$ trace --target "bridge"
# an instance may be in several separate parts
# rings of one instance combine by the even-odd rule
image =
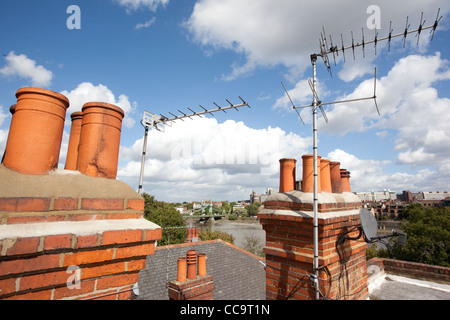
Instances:
[[[204,214],[202,215],[183,215],[183,218],[186,219],[190,219],[202,221],[206,222],[210,219],[212,218],[215,220],[219,220],[225,217],[229,217],[229,214],[220,214],[214,215],[208,214]]]

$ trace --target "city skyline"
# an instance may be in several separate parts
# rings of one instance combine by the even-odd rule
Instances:
[[[351,44],[353,31],[355,42],[360,42],[362,27],[366,40],[389,35],[390,20],[395,34],[404,31],[407,16],[412,29],[419,27],[422,10],[427,25],[433,24],[438,8],[443,17],[432,42],[429,30],[422,32],[418,46],[416,36],[408,35],[404,49],[402,39],[393,40],[389,51],[388,42],[378,43],[376,56],[373,45],[355,51],[355,61],[351,51],[337,57],[336,66],[331,56],[332,78],[319,58],[318,67],[318,94],[325,102],[369,96],[373,93],[373,74],[376,66],[379,116],[372,101],[326,107],[328,124],[318,115],[319,156],[341,162],[341,167],[350,171],[352,192],[389,189],[401,193],[404,189],[412,192],[448,190],[450,178],[450,101],[449,2],[440,0],[348,2],[344,4],[326,0],[310,3],[288,0],[277,2],[266,0],[188,0],[181,2],[166,0],[106,0],[67,2],[42,1],[36,2],[19,0],[0,4],[0,34],[0,153],[4,152],[11,118],[9,107],[16,102],[14,94],[20,87],[35,86],[59,92],[68,97],[71,103],[67,113],[59,164],[61,170],[64,166],[70,129],[70,114],[81,109],[85,102],[100,101],[112,103],[122,108],[126,114],[122,128],[118,178],[138,190],[144,131],[140,123],[144,111],[166,115],[177,112],[202,111],[201,107],[229,106],[227,100],[238,105],[241,96],[252,107],[192,120],[178,121],[165,129],[165,134],[152,129],[149,134],[143,191],[162,201],[175,202],[199,199],[238,199],[254,190],[279,189],[279,158],[297,158],[297,180],[301,180],[301,155],[312,154],[312,120],[310,107],[300,113],[306,124],[301,123],[282,87],[282,81],[296,105],[310,104],[313,97],[307,81],[312,75],[310,54],[319,53],[319,37],[324,27],[337,46]],[[377,29],[370,28],[373,22],[378,22]]]

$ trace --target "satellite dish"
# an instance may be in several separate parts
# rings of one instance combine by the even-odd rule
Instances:
[[[377,222],[374,216],[371,212],[366,209],[360,209],[360,218],[362,230],[366,239],[370,241],[372,241],[372,239],[376,238],[377,234]]]
[[[377,222],[373,214],[369,210],[361,208],[360,211],[360,218],[361,224],[358,228],[359,232],[359,235],[355,237],[349,237],[347,234],[349,233],[344,234],[338,239],[337,244],[343,244],[347,240],[359,240],[364,235],[364,240],[368,243],[379,242],[385,245],[390,255],[390,249],[389,244],[382,240],[393,237],[398,237],[398,244],[403,247],[406,243],[407,235],[404,233],[394,230],[392,230],[392,235],[377,236]]]

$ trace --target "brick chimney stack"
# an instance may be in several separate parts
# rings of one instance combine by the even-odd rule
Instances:
[[[178,261],[177,280],[169,282],[168,287],[169,300],[213,300],[214,283],[212,277],[207,275],[206,268],[206,254],[199,254],[194,250],[189,250],[186,254],[186,258],[179,258]]]
[[[318,192],[316,201],[318,206],[317,221],[319,277],[318,281],[321,298],[332,299],[364,300],[368,298],[366,256],[367,245],[363,239],[336,243],[340,236],[347,233],[350,238],[358,235],[357,227],[361,224],[359,216],[361,201],[355,194],[351,193],[349,182],[350,174],[346,169],[340,170],[340,163],[327,160],[318,156],[317,171]],[[286,299],[301,300],[315,300],[315,289],[307,276],[303,282],[298,280],[304,275],[308,276],[315,273],[314,266],[315,247],[314,242],[314,210],[313,187],[313,155],[303,155],[303,173],[302,190],[295,190],[270,195],[264,203],[264,209],[257,215],[266,233],[264,252],[266,256],[266,299],[282,300]]]
[[[0,299],[17,300],[102,299],[124,300],[132,298],[132,290],[139,277],[139,271],[145,268],[147,256],[154,253],[156,241],[161,239],[161,228],[144,218],[144,199],[129,186],[115,179],[120,137],[120,126],[123,112],[116,107],[97,108],[87,118],[84,114],[81,135],[85,137],[79,148],[83,152],[83,146],[94,146],[95,153],[84,152],[87,168],[86,173],[97,172],[89,176],[76,171],[57,169],[66,111],[69,106],[69,100],[59,93],[37,88],[21,88],[16,93],[17,101],[16,108],[11,109],[13,116],[3,162],[0,166],[0,180],[2,184],[0,191]],[[89,166],[99,169],[90,171]],[[73,149],[78,148],[76,140]],[[89,126],[98,128],[93,130]]]

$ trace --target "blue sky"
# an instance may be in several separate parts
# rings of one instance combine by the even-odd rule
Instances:
[[[335,66],[332,59],[332,78],[319,58],[318,65],[319,95],[324,102],[372,95],[374,67],[378,69],[377,92],[380,117],[372,101],[326,107],[329,124],[319,117],[319,155],[341,163],[350,173],[353,192],[389,189],[393,191],[448,191],[450,178],[450,151],[449,42],[448,1],[338,1],[259,0],[150,0],[30,1],[3,1],[0,5],[0,114],[0,153],[5,148],[10,122],[9,107],[16,102],[15,91],[24,86],[42,87],[65,94],[70,101],[58,168],[64,168],[70,125],[69,115],[87,102],[100,100],[118,105],[126,112],[122,132],[118,177],[137,190],[144,131],[140,123],[144,110],[157,114],[200,109],[199,105],[214,109],[213,101],[226,107],[226,99],[237,104],[241,95],[252,107],[193,121],[179,121],[163,133],[152,130],[149,139],[143,190],[164,201],[219,200],[247,200],[252,191],[265,192],[268,187],[278,189],[279,159],[286,157],[298,159],[297,178],[301,178],[301,155],[312,153],[312,132],[311,109],[304,109],[301,114],[307,125],[301,123],[283,91],[282,80],[297,105],[310,104],[313,99],[306,80],[313,76],[309,55],[319,51],[318,39],[323,26],[337,44],[342,33],[346,45],[351,45],[351,30],[357,43],[361,41],[361,28],[365,28],[365,39],[373,39],[375,32],[367,27],[373,12],[366,12],[370,5],[378,5],[380,21],[379,37],[389,34],[389,20],[393,22],[394,34],[403,32],[407,15],[412,29],[418,28],[422,10],[427,25],[433,24],[439,7],[443,16],[434,40],[430,42],[428,30],[423,32],[418,47],[414,35],[409,35],[405,49],[400,38],[393,41],[389,53],[385,42],[378,44],[376,56],[372,45],[366,47],[366,58],[358,48],[354,62],[351,52],[346,52],[346,63],[339,57]],[[74,12],[66,12],[70,4],[80,7],[80,29],[69,29],[66,24]]]

